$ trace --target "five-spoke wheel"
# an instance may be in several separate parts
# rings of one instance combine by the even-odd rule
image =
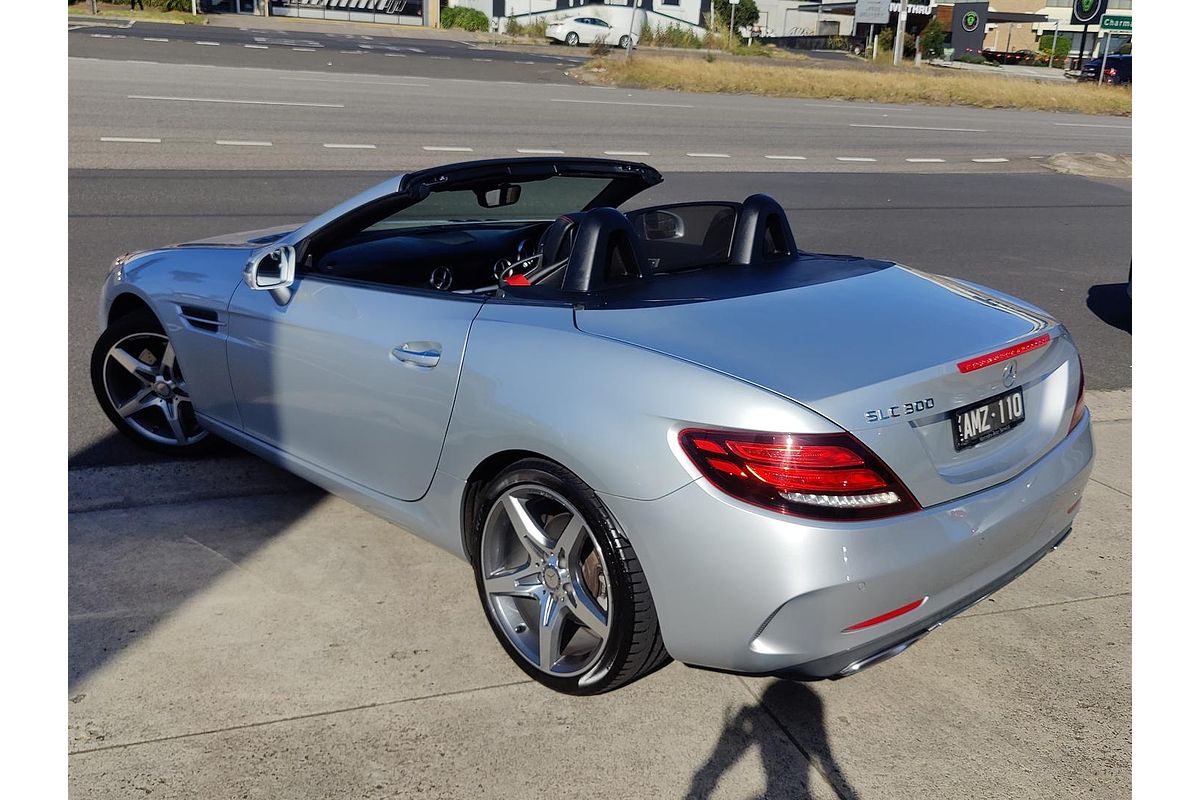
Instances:
[[[163,333],[156,320],[143,313],[116,320],[101,336],[92,354],[91,375],[95,393],[106,414],[121,432],[142,444],[156,449],[177,452],[194,452],[207,443],[208,433],[197,421],[186,381],[169,338]]]
[[[555,463],[528,458],[513,465],[484,488],[475,518],[473,556],[481,601],[498,639],[520,667],[539,681],[560,691],[586,695],[610,690],[657,668],[669,660],[663,647],[650,594],[634,550],[594,492],[576,476]]]

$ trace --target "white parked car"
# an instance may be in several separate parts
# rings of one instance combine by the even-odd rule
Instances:
[[[552,40],[562,42],[570,46],[582,44],[591,44],[601,39],[620,48],[626,48],[629,44],[630,36],[629,32],[618,33],[608,22],[599,18],[586,17],[569,19],[549,25],[545,35]],[[637,46],[638,37],[633,33],[633,46]]]

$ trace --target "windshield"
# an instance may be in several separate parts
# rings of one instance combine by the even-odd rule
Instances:
[[[514,222],[550,220],[562,214],[585,209],[613,183],[613,179],[605,177],[558,176],[543,179],[523,181],[516,179],[464,188],[460,187],[444,190],[433,190],[426,198],[371,225],[366,231],[390,230],[467,222]]]

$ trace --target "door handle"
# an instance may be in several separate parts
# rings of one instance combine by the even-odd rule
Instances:
[[[391,356],[399,362],[425,368],[431,368],[437,365],[441,357],[440,347],[437,343],[427,342],[409,342],[392,349]]]

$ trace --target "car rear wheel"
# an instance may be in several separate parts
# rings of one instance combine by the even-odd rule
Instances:
[[[629,35],[622,35],[619,41],[619,46],[622,50],[628,48],[630,41]]]
[[[661,667],[670,660],[663,645],[649,588],[634,550],[595,492],[569,470],[543,459],[526,459],[515,464],[484,487],[473,524],[473,561],[480,600],[497,639],[519,667],[540,683],[560,692],[581,695],[597,694],[615,689]]]
[[[186,381],[170,340],[154,317],[147,313],[137,313],[118,319],[101,335],[93,349],[91,360],[91,378],[96,397],[105,413],[119,431],[139,444],[153,450],[183,455],[196,454],[208,448],[211,440],[208,431],[201,427],[195,415]]]
[[[569,32],[566,37],[565,41],[568,46],[577,46],[579,43],[579,37],[577,33],[573,32]]]

